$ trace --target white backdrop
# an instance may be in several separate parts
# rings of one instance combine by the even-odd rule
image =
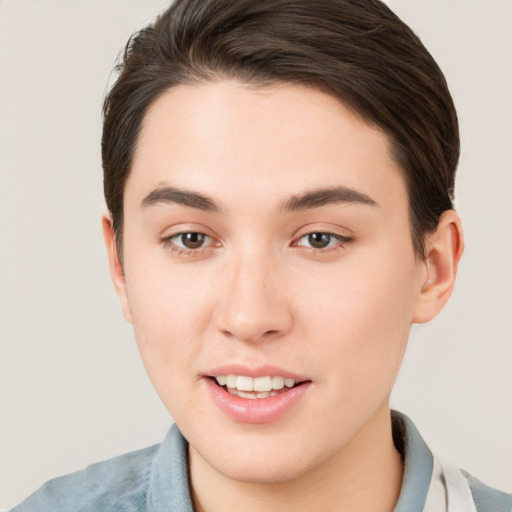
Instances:
[[[125,324],[110,284],[100,228],[100,216],[103,211],[100,156],[101,102],[114,59],[134,28],[143,26],[167,3],[161,0],[0,0],[0,453],[0,508],[12,506],[49,478],[81,468],[90,463],[160,441],[172,421],[150,386],[138,357],[131,329]],[[463,149],[458,180],[457,206],[465,224],[467,247],[454,297],[445,311],[431,325],[414,327],[408,354],[391,402],[412,417],[434,451],[465,468],[489,484],[512,492],[512,2],[508,0],[391,0],[387,3],[418,33],[445,72],[459,110]]]

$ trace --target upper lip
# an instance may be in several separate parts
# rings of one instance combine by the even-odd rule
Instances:
[[[253,377],[253,378],[267,376],[281,376],[285,378],[293,379],[298,382],[309,380],[307,377],[273,365],[266,365],[250,367],[240,364],[227,364],[210,369],[206,375],[210,377],[215,377],[221,375],[237,375]]]

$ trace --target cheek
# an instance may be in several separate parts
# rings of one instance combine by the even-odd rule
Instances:
[[[205,321],[209,316],[210,304],[198,279],[184,272],[170,272],[169,268],[153,262],[145,265],[146,270],[128,265],[126,275],[127,291],[135,337],[146,369],[157,390],[161,381],[168,380],[172,382],[190,367],[190,363],[199,352],[201,335],[205,328]]]
[[[160,334],[169,334],[173,331],[180,331],[197,321],[206,296],[204,273],[197,270],[193,264],[178,265],[169,263],[168,257],[159,250],[140,250],[140,254],[133,252],[134,257],[126,262],[126,279],[128,298],[135,325],[147,331],[164,330]]]
[[[392,386],[406,347],[413,311],[415,264],[413,258],[386,258],[376,259],[360,257],[357,262],[345,265],[326,279],[310,283],[301,306],[305,319],[304,325],[309,339],[314,340],[316,355],[321,354],[322,361],[330,368],[329,374],[335,376],[336,385],[352,389],[379,385],[385,388]],[[410,268],[410,272],[403,271]]]
[[[195,381],[197,373],[196,365],[202,350],[201,300],[197,293],[193,293],[189,286],[180,290],[180,286],[184,285],[176,275],[174,280],[160,273],[158,280],[148,276],[145,280],[134,280],[128,287],[132,309],[133,327],[138,347],[144,367],[152,384],[166,408],[174,419],[183,422],[193,409],[197,415],[201,413],[194,407],[198,390]]]

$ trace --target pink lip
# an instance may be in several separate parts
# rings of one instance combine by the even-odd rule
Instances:
[[[250,370],[246,367],[236,366],[224,366],[212,370],[212,375],[227,375],[231,374],[255,377],[269,375],[277,375],[303,382],[298,386],[294,387],[268,398],[252,399],[242,398],[231,394],[217,384],[212,377],[204,377],[203,379],[213,401],[221,411],[235,421],[255,424],[275,421],[286,414],[292,408],[297,405],[307,392],[312,382],[278,368],[268,366]]]
[[[241,375],[255,378],[265,376],[281,376],[285,378],[290,378],[296,381],[301,382],[309,380],[307,377],[292,373],[276,366],[266,365],[250,368],[244,365],[233,364],[229,365],[225,365],[213,368],[209,371],[207,375],[213,377],[221,375]]]

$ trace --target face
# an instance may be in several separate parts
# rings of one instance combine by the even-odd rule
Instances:
[[[180,86],[159,97],[146,115],[125,192],[124,241],[124,282],[118,286],[126,318],[133,324],[140,352],[152,383],[191,446],[191,455],[226,476],[247,481],[284,481],[301,475],[369,440],[373,426],[387,418],[388,398],[404,353],[420,290],[426,279],[425,265],[415,259],[410,232],[407,192],[401,172],[390,156],[386,135],[366,124],[330,96],[301,86],[283,85],[259,89],[229,81],[190,86]]]

